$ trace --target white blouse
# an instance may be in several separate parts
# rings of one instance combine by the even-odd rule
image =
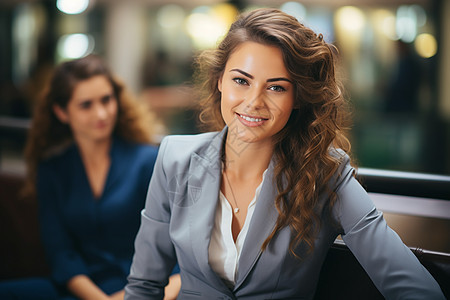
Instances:
[[[250,203],[247,210],[247,215],[243,226],[237,238],[235,244],[234,242],[231,229],[232,225],[233,209],[221,191],[219,195],[219,204],[216,209],[214,226],[212,230],[211,239],[209,247],[209,263],[212,268],[224,281],[228,287],[232,288],[235,284],[235,280],[238,268],[239,257],[248,231],[249,226],[260,191],[267,171],[267,168],[263,174],[263,178],[261,184],[257,187],[254,197]]]

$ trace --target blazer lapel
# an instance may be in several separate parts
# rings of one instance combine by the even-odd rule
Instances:
[[[190,234],[192,238],[192,246],[196,260],[205,277],[220,290],[225,293],[230,294],[229,290],[220,278],[212,269],[209,264],[209,246],[214,223],[221,178],[221,156],[222,144],[227,131],[227,127],[215,136],[207,148],[191,155],[188,179],[188,194],[195,199],[196,204],[190,207]],[[271,161],[260,193],[244,244],[239,261],[238,271],[235,290],[241,285],[249,273],[261,254],[261,246],[273,229],[279,215],[273,203],[277,193],[273,178],[274,161]]]
[[[230,291],[216,273],[212,269],[209,264],[209,246],[211,238],[211,234],[214,224],[216,207],[218,202],[218,198],[221,178],[221,162],[220,158],[223,139],[226,132],[226,128],[214,137],[209,146],[199,153],[192,153],[191,158],[187,183],[188,183],[188,195],[197,199],[195,205],[191,206],[189,215],[190,235],[192,238],[192,245],[194,254],[198,264],[204,275],[210,281],[220,290],[224,292],[230,293]]]
[[[260,194],[257,200],[255,209],[243,247],[239,260],[238,271],[235,287],[235,291],[241,285],[255,264],[262,252],[261,247],[263,243],[272,231],[276,223],[278,212],[275,207],[274,203],[277,193],[273,177],[273,168],[274,162],[272,160],[262,186]]]

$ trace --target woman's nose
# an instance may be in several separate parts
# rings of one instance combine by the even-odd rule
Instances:
[[[102,119],[106,118],[107,114],[106,106],[105,108],[103,105],[99,104],[97,105],[96,105],[95,109],[95,113],[98,118]]]
[[[257,87],[253,87],[246,96],[246,106],[250,108],[255,108],[255,109],[264,107],[265,105],[267,95],[265,95],[264,90],[261,88]]]

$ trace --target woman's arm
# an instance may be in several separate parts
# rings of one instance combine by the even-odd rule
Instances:
[[[111,298],[103,292],[90,278],[84,275],[76,275],[68,281],[67,286],[68,290],[74,295],[78,298],[84,300],[106,300]]]
[[[60,171],[50,164],[44,164],[40,166],[37,179],[37,188],[39,203],[39,207],[41,234],[48,259],[51,263],[52,277],[58,284],[65,285],[69,291],[80,299],[109,299],[109,296],[104,293],[89,277],[88,269],[83,259],[74,246],[72,237],[66,227],[67,220],[63,218],[63,213],[59,200],[64,198],[67,195]]]
[[[337,218],[343,229],[342,237],[344,241],[368,274],[376,286],[386,299],[445,299],[439,286],[432,276],[418,260],[409,248],[405,246],[400,238],[386,223],[381,212],[378,211],[367,193],[352,175],[353,169],[345,162],[340,183],[338,184],[337,193],[338,198],[334,210]]]
[[[121,290],[115,293],[110,296],[110,300],[123,300],[124,298],[125,291],[123,290]]]
[[[176,300],[177,297],[179,293],[181,285],[181,281],[180,276],[179,274],[175,274],[169,277],[169,283],[165,288],[165,293],[164,300]],[[125,292],[126,291],[122,290],[110,295],[109,299],[112,300],[123,300],[124,298]]]
[[[167,139],[164,139],[161,144],[151,180],[147,197],[145,208],[142,213],[141,225],[135,241],[135,253],[134,255],[127,286],[125,288],[125,299],[129,300],[134,299],[163,299],[164,289],[168,283],[170,274],[176,263],[176,254],[170,237],[169,230],[171,211],[167,189],[167,180],[165,171],[163,166],[164,154],[167,144]]]
[[[169,283],[165,288],[165,293],[164,300],[175,300],[177,297],[179,293],[181,286],[181,281],[180,274],[175,274],[169,277]]]
[[[37,177],[37,195],[39,203],[39,220],[42,240],[46,255],[51,267],[52,278],[59,284],[66,284],[68,280],[72,278],[76,275],[84,274],[88,274],[88,269],[83,259],[75,249],[72,238],[67,229],[63,217],[63,212],[58,200],[65,197],[67,193],[64,189],[65,186],[62,181],[59,169],[55,169],[54,165],[45,164],[40,166]]]

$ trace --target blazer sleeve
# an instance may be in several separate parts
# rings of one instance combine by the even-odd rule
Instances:
[[[47,258],[51,266],[52,277],[58,284],[64,284],[71,278],[76,275],[83,274],[88,274],[88,270],[83,259],[75,248],[70,234],[67,230],[62,217],[62,213],[58,200],[63,197],[61,180],[59,174],[49,164],[44,164],[39,167],[37,177],[37,194],[39,201],[39,214],[41,235]]]
[[[405,246],[401,239],[386,223],[381,212],[377,210],[374,204],[367,193],[353,176],[354,170],[349,163],[349,158],[345,154],[344,161],[340,168],[340,176],[336,191],[338,197],[334,210],[335,215],[343,230],[341,235],[344,241],[368,274],[376,286],[386,299],[445,299],[440,287],[434,279],[418,260],[409,248]]]
[[[167,146],[167,139],[164,139],[161,144],[150,183],[146,201],[145,207],[141,214],[141,225],[135,241],[135,252],[127,284],[125,288],[125,300],[140,299],[163,299],[164,293],[164,287],[168,284],[168,279],[176,263],[176,256],[174,248],[169,235],[169,224],[171,216],[171,210],[167,190],[167,175],[164,169],[164,157]]]

